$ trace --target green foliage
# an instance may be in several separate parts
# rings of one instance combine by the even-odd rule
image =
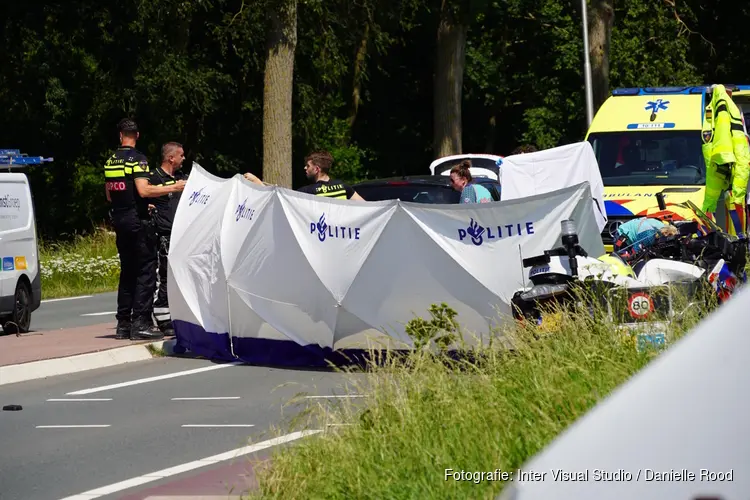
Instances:
[[[364,163],[370,156],[371,152],[363,149],[355,144],[343,144],[338,141],[332,141],[328,147],[324,141],[322,144],[324,149],[329,150],[335,159],[334,167],[332,173],[336,177],[350,183],[355,183],[367,178],[368,171],[367,171]],[[336,120],[336,124],[348,127],[342,120]]]
[[[67,243],[40,241],[40,258],[43,299],[74,296],[116,290],[118,285],[120,266],[114,235],[105,228],[100,228],[88,235],[75,235]]]
[[[86,219],[91,222],[92,226],[102,220],[106,217],[106,207],[102,206],[101,199],[105,196],[101,181],[101,167],[84,160],[74,163],[74,172],[71,189],[72,193],[69,200],[67,207],[73,214],[77,214],[82,219]]]
[[[640,0],[627,0],[615,3],[616,28],[612,30],[611,61],[611,87],[661,86],[676,85],[697,85],[703,82],[690,58],[690,39],[682,33],[683,26],[674,16],[671,7],[665,2],[644,2]]]
[[[430,321],[420,317],[416,317],[408,322],[405,327],[405,332],[414,340],[414,349],[421,350],[427,347],[433,342],[443,351],[447,349],[449,345],[458,340],[460,333],[460,327],[455,317],[459,314],[445,303],[438,304],[432,304],[429,309]]]

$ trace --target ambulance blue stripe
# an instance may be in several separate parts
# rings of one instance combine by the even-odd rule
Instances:
[[[635,214],[628,209],[617,203],[612,201],[607,201],[605,200],[604,204],[607,217],[618,216],[632,216]]]

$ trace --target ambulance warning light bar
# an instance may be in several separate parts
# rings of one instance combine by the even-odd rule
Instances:
[[[686,86],[680,87],[676,86],[670,87],[653,87],[617,88],[612,91],[612,96],[638,96],[660,94],[665,94],[669,95],[682,94],[686,95],[693,94],[700,94],[707,91],[712,85],[700,85],[698,86]],[[750,86],[746,85],[723,84],[728,91],[743,91],[750,90]]]

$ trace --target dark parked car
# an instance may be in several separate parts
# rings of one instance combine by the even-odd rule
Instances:
[[[377,201],[399,199],[403,201],[432,204],[457,204],[460,200],[460,193],[452,188],[450,182],[450,177],[445,175],[420,175],[418,176],[406,176],[364,181],[353,186],[359,195],[368,201]],[[499,182],[488,177],[474,177],[474,182],[486,187],[495,201],[500,201],[500,186]]]

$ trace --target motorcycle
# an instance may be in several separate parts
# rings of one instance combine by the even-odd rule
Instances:
[[[570,308],[584,306],[593,314],[603,310],[613,322],[625,325],[671,321],[693,306],[700,305],[699,310],[709,310],[729,299],[736,289],[747,280],[745,269],[748,251],[748,238],[730,236],[722,231],[696,207],[697,220],[674,223],[672,234],[658,236],[646,244],[636,241],[628,248],[596,258],[591,257],[579,244],[574,221],[562,221],[562,246],[545,251],[543,255],[523,259],[523,268],[529,268],[528,277],[532,286],[515,291],[511,301],[514,318],[519,321],[529,321],[541,325],[546,314],[556,307]],[[686,298],[682,304],[678,298]]]

